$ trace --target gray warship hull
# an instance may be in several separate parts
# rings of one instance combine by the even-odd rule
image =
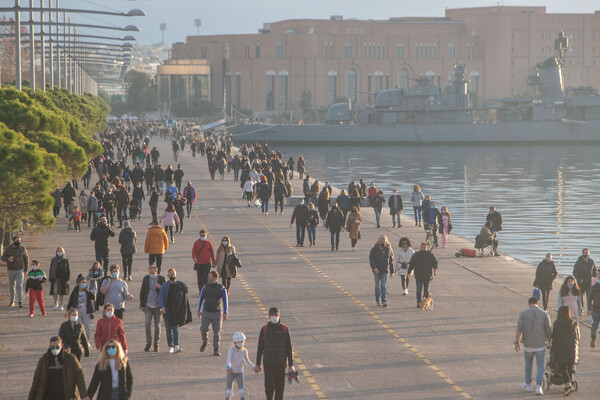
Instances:
[[[261,125],[236,125],[227,128],[237,143],[297,143],[320,144],[429,144],[462,143],[467,144],[490,143],[573,143],[600,142],[600,121],[565,121],[479,123],[436,125]]]

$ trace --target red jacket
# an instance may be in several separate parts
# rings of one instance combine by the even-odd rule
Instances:
[[[127,350],[127,344],[122,322],[118,317],[114,316],[110,319],[104,317],[98,320],[95,335],[95,341],[96,347],[99,351],[110,339],[114,339],[121,343],[122,346],[125,351]]]
[[[210,263],[215,264],[215,257],[213,248],[212,243],[208,239],[204,241],[198,239],[194,244],[192,251],[192,258],[196,264],[206,264]]]

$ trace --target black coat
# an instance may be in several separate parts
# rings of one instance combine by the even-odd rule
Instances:
[[[381,248],[381,245],[376,244],[370,251],[369,260],[372,271],[377,268],[380,274],[383,273],[388,273],[392,271],[393,255],[393,250],[389,247]]]
[[[110,400],[112,397],[112,373],[109,366],[106,371],[100,371],[98,364],[97,363],[88,390],[88,395],[92,399],[99,385],[97,400]],[[129,400],[131,397],[133,382],[132,374],[129,362],[128,362],[118,371],[119,379],[119,400]]]
[[[188,298],[188,287],[183,282],[177,281],[176,283],[170,285],[166,301],[166,314],[164,314],[164,318],[168,318],[172,326],[182,326],[191,322],[192,320],[192,316]]]
[[[151,289],[149,286],[149,279],[150,279],[149,275],[145,275],[143,279],[142,284],[140,289],[140,293],[139,297],[140,301],[140,308],[145,307],[149,292]],[[157,280],[157,284],[162,285],[166,281],[164,277],[162,275],[158,275]],[[157,296],[160,289],[155,288],[151,288],[156,291]]]
[[[136,254],[136,234],[134,230],[130,226],[121,230],[118,240],[121,245],[121,254]]]
[[[493,232],[501,231],[502,229],[502,217],[500,213],[496,211],[488,214],[486,218],[486,222],[490,222],[491,224],[490,230]]]
[[[556,362],[562,362],[575,364],[578,363],[578,345],[580,334],[578,323],[572,319],[563,319],[555,321],[552,331],[552,349]]]
[[[292,215],[290,224],[293,224],[295,220],[298,224],[305,224],[308,222],[309,216],[309,210],[307,206],[305,205],[297,205],[294,209]]]
[[[109,242],[109,238],[115,236],[115,231],[104,223],[100,222],[93,229],[90,235],[91,240],[95,241],[95,249],[108,249],[110,246]]]
[[[78,308],[79,287],[77,285],[71,293],[69,299],[67,306],[67,310],[74,308]],[[95,297],[94,293],[88,290],[84,290],[87,296],[86,301],[86,312],[91,315],[94,311],[94,303]]]
[[[89,345],[85,330],[82,324],[78,322],[73,325],[69,320],[62,323],[59,329],[59,335],[65,348],[69,348],[71,353],[79,359],[81,359],[83,352],[87,358],[89,355]]]
[[[390,211],[390,215],[393,215],[397,214],[403,210],[403,206],[402,197],[398,194],[396,195],[391,195],[388,200],[388,204]],[[397,205],[394,204],[396,198],[397,202]]]
[[[341,231],[344,226],[344,218],[343,213],[337,208],[329,211],[327,215],[325,224],[325,228],[330,230],[332,232],[336,233]]]
[[[596,275],[597,268],[593,259],[589,258],[586,260],[583,256],[579,256],[573,270],[573,275],[577,281],[578,285],[583,289],[588,289],[591,285],[591,278]]]
[[[266,201],[270,199],[272,193],[271,188],[268,183],[264,182],[260,184],[260,185],[257,192],[257,196],[263,201]]]
[[[554,261],[547,262],[545,259],[541,262],[540,262],[536,270],[536,276],[533,285],[537,287],[542,290],[549,290],[553,289],[553,282],[558,274]]]
[[[414,271],[416,280],[424,282],[433,280],[434,275],[434,271],[438,269],[438,262],[434,255],[429,251],[417,251],[412,257],[410,261],[409,266],[408,274]]]

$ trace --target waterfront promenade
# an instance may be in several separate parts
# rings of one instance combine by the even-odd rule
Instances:
[[[280,307],[282,322],[288,324],[296,353],[296,365],[301,374],[301,384],[286,385],[286,399],[516,399],[536,396],[520,390],[523,379],[523,355],[515,352],[513,344],[518,313],[526,308],[535,270],[533,266],[506,257],[490,258],[454,258],[455,248],[472,247],[471,241],[450,235],[447,248],[433,251],[441,264],[431,288],[435,302],[435,311],[421,312],[415,308],[414,279],[408,296],[402,296],[398,277],[389,280],[389,309],[377,308],[373,294],[373,278],[368,263],[368,252],[380,234],[386,234],[395,248],[400,236],[409,236],[415,249],[425,236],[422,228],[415,227],[411,215],[404,216],[402,229],[391,229],[390,217],[384,208],[382,229],[377,229],[372,209],[363,207],[363,237],[356,252],[351,251],[347,233],[342,233],[339,253],[330,251],[329,234],[319,227],[316,248],[295,248],[295,230],[288,227],[292,208],[286,208],[283,215],[262,216],[259,209],[246,207],[239,185],[229,174],[224,181],[209,181],[206,158],[194,158],[186,151],[179,160],[185,172],[184,181],[191,180],[196,188],[199,200],[191,218],[185,220],[184,234],[177,234],[163,261],[163,275],[171,265],[178,269],[178,279],[189,285],[192,307],[195,311],[198,294],[190,251],[202,226],[216,245],[225,234],[230,237],[242,261],[241,276],[232,282],[229,319],[225,322],[220,357],[197,352],[201,342],[198,319],[180,329],[181,355],[168,355],[163,327],[160,353],[144,353],[144,319],[137,300],[128,303],[124,321],[134,379],[133,399],[220,399],[224,397],[226,354],[233,332],[245,331],[250,357],[254,361],[259,330],[267,321],[265,313],[271,305]],[[29,390],[37,361],[64,320],[62,312],[52,310],[48,284],[45,289],[48,317],[27,318],[29,308],[7,308],[6,269],[2,266],[0,280],[0,380],[3,384],[1,399],[22,399]],[[45,272],[57,246],[64,246],[71,263],[73,282],[78,273],[86,273],[95,258],[87,224],[79,234],[68,230],[63,213],[53,230],[40,235],[24,233],[23,244],[29,249],[30,259],[39,259]],[[572,396],[582,399],[598,399],[596,379],[600,374],[599,351],[589,349],[589,324],[581,329],[580,362],[576,376],[580,390]],[[142,251],[150,214],[146,201],[142,220],[131,223],[138,235],[138,253],[134,258],[134,281],[127,284],[137,299],[142,276],[146,273],[147,257]],[[246,368],[246,384],[250,399],[264,398],[263,377]],[[172,162],[168,142],[153,137],[151,144],[159,147],[163,166]],[[94,350],[89,358],[82,360],[86,381],[90,380],[98,353]],[[121,263],[117,238],[111,240],[111,262]],[[562,387],[552,386],[546,397],[562,397]],[[554,319],[558,281],[549,301]],[[301,181],[294,180],[294,194],[301,194]]]

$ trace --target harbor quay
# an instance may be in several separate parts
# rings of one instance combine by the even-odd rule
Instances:
[[[285,399],[518,399],[536,396],[522,390],[524,363],[522,352],[516,353],[513,345],[518,317],[531,294],[536,267],[503,254],[499,257],[456,258],[454,253],[461,248],[473,248],[473,241],[450,234],[447,249],[433,249],[440,266],[430,288],[436,306],[429,312],[415,308],[415,284],[411,278],[408,295],[403,296],[399,277],[389,279],[388,308],[377,307],[373,292],[373,275],[369,266],[369,252],[380,235],[386,234],[395,250],[401,237],[407,236],[416,250],[425,237],[423,228],[415,227],[411,213],[402,217],[402,228],[391,228],[391,217],[383,210],[381,228],[377,228],[373,211],[368,207],[361,208],[363,222],[357,251],[352,251],[347,232],[342,232],[339,251],[330,251],[329,233],[319,225],[315,247],[295,247],[295,229],[289,227],[293,207],[286,206],[282,214],[263,215],[258,208],[248,207],[238,182],[233,182],[233,174],[226,174],[225,180],[210,180],[206,159],[183,151],[175,162],[168,141],[152,136],[150,145],[159,147],[162,165],[181,163],[185,176],[197,189],[198,199],[190,218],[185,219],[184,233],[178,233],[163,258],[162,276],[172,267],[177,269],[177,278],[188,286],[194,320],[180,329],[181,354],[168,354],[163,324],[159,352],[145,352],[144,313],[139,310],[139,294],[142,277],[147,273],[148,257],[142,250],[151,215],[145,201],[140,221],[130,221],[138,236],[129,290],[136,297],[127,303],[123,323],[129,349],[134,399],[224,399],[226,355],[234,332],[244,331],[250,358],[254,363],[260,329],[266,324],[269,307],[278,307],[291,335],[300,383],[286,384]],[[0,264],[0,376],[2,399],[26,398],[38,360],[47,349],[49,340],[65,320],[64,311],[53,310],[48,284],[44,287],[47,316],[41,316],[36,306],[34,318],[28,318],[28,297],[24,297],[24,308],[8,307],[6,267]],[[229,318],[224,322],[219,357],[198,350],[202,342],[196,312],[199,295],[190,251],[202,228],[216,247],[223,236],[229,236],[243,266],[231,284]],[[46,273],[56,248],[62,246],[71,264],[71,289],[78,274],[86,275],[94,260],[94,245],[89,236],[91,229],[84,224],[80,233],[67,229],[68,223],[62,211],[54,228],[46,232],[24,231],[21,237],[31,259],[39,260]],[[600,373],[600,353],[589,348],[590,326],[587,315],[581,323],[579,362],[575,376],[578,383],[577,399],[598,399],[597,379]],[[245,367],[245,383],[249,399],[264,399],[264,377]],[[87,385],[99,357],[97,349],[81,361]],[[122,264],[116,237],[110,240],[110,263]],[[556,318],[556,300],[561,279],[557,279],[550,295],[550,317]],[[562,386],[553,386],[543,395],[552,398],[564,395]],[[294,194],[302,193],[302,181],[293,179]],[[407,193],[400,193],[408,206]]]

